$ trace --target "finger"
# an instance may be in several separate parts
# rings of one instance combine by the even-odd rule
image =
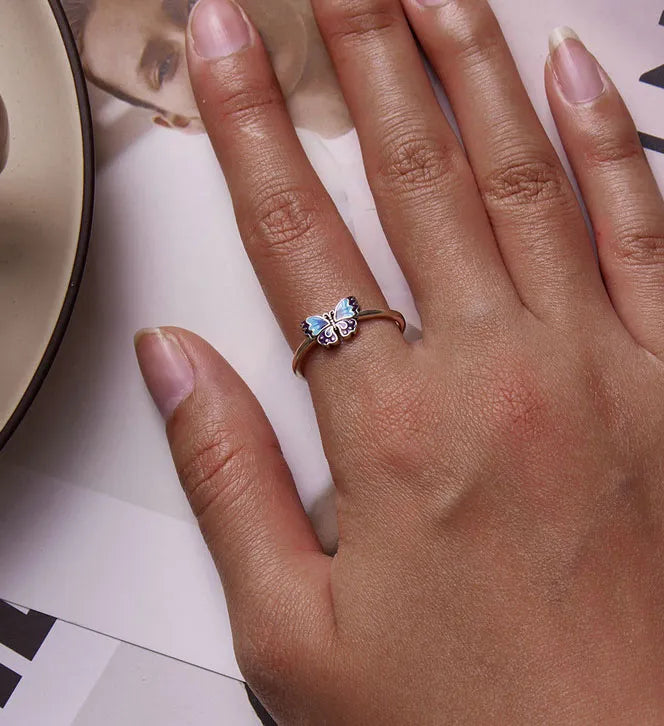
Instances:
[[[614,306],[624,324],[640,344],[660,357],[664,355],[664,201],[647,161],[631,116],[614,85],[576,36],[567,30],[552,35],[552,54],[546,69],[546,83],[549,100],[560,134],[581,189],[595,230],[601,269]]]
[[[230,0],[201,0],[192,13],[187,40],[189,69],[195,94],[211,141],[223,169],[230,190],[242,239],[271,305],[292,347],[298,346],[303,336],[298,324],[307,316],[328,311],[342,298],[353,294],[364,308],[386,308],[385,301],[362,256],[307,159],[297,137],[259,35],[242,10]],[[333,396],[331,386],[315,384],[330,377],[330,361],[352,370],[357,361],[357,374],[362,375],[375,364],[380,366],[380,352],[387,349],[389,357],[403,342],[395,325],[369,324],[359,337],[369,340],[311,357],[307,365],[307,378],[314,382],[314,395]],[[379,345],[370,341],[380,335]]]
[[[563,168],[531,104],[499,25],[486,0],[451,0],[437,4],[418,0],[402,0],[409,19],[448,95],[462,134],[465,147],[508,270],[525,305],[539,317],[556,319],[588,313],[589,306],[610,310],[581,211]]]
[[[206,342],[189,332],[174,328],[141,331],[136,338],[137,356],[145,381],[167,424],[167,432],[176,469],[221,576],[228,605],[238,660],[242,667],[257,654],[245,652],[247,648],[260,650],[273,637],[280,637],[282,650],[294,646],[297,633],[308,632],[312,642],[325,629],[329,612],[329,558],[324,554],[301,504],[273,432],[257,401],[234,371]],[[301,658],[308,651],[306,644],[298,643]],[[273,633],[258,632],[267,626]],[[274,654],[259,654],[259,660]]]
[[[360,138],[367,173],[383,228],[413,290],[424,324],[430,318],[444,318],[448,324],[479,305],[500,309],[517,299],[499,253],[471,171],[461,147],[441,112],[398,0],[314,0],[314,12],[331,55]]]

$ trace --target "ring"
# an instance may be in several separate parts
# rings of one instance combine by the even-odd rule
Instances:
[[[393,310],[362,310],[356,298],[351,296],[341,300],[331,312],[320,315],[309,316],[301,323],[301,327],[306,337],[294,354],[292,365],[293,373],[302,376],[302,367],[305,357],[317,344],[328,349],[338,345],[343,341],[351,338],[357,333],[359,320],[382,319],[390,320],[396,324],[403,334],[406,327],[405,319],[400,312]]]

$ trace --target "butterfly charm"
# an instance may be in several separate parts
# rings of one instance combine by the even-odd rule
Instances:
[[[301,326],[306,336],[327,348],[339,344],[342,340],[353,336],[357,331],[357,316],[360,310],[360,306],[354,297],[347,297],[338,302],[334,310],[328,313],[307,317]]]

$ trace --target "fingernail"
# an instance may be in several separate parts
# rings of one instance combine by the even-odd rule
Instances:
[[[197,54],[204,59],[210,60],[225,57],[237,52],[250,44],[250,31],[246,20],[240,8],[231,0],[200,0],[194,8],[190,24],[190,30]]]
[[[599,97],[604,92],[605,87],[598,64],[594,58],[587,50],[574,31],[566,27],[559,27],[552,32],[549,38],[549,51],[554,74],[564,96],[569,103],[576,104],[586,103]]]
[[[164,420],[168,420],[179,405],[194,391],[194,374],[191,365],[174,337],[160,328],[140,330],[135,337],[135,346],[140,368],[147,387]]]
[[[427,7],[438,7],[446,4],[449,0],[417,0],[420,5]]]

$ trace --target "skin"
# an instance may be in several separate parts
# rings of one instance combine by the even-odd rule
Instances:
[[[360,136],[367,171],[383,227],[415,295],[423,323],[423,340],[409,345],[389,322],[366,322],[356,339],[333,352],[315,351],[305,371],[337,490],[340,544],[335,557],[324,555],[299,500],[277,442],[256,400],[224,360],[196,335],[173,327],[138,336],[136,349],[146,382],[159,404],[158,379],[167,370],[155,336],[191,370],[191,386],[164,410],[174,462],[220,572],[229,608],[239,666],[279,724],[661,724],[664,717],[664,205],[619,92],[604,74],[604,92],[589,103],[568,103],[548,61],[545,79],[550,105],[584,197],[598,243],[597,261],[575,195],[528,99],[491,9],[483,0],[451,0],[438,7],[422,7],[412,0],[315,0],[315,11]],[[300,344],[297,321],[353,292],[366,308],[386,306],[380,290],[299,147],[256,32],[249,45],[229,58],[201,59],[190,36],[188,48],[193,87],[229,185],[245,245],[290,345]],[[406,17],[447,90],[462,132],[465,154],[433,98]],[[234,99],[250,87],[254,101],[238,115]],[[333,381],[352,380],[352,395],[341,396]]]
[[[89,76],[99,79],[133,97],[164,111],[157,118],[159,123],[189,130],[203,130],[188,75],[185,48],[185,33],[190,7],[188,0],[95,0],[80,42],[83,62]],[[333,71],[307,0],[243,0],[241,4],[262,34],[283,93],[286,98],[295,124],[329,137],[337,136],[350,130],[351,122]]]

